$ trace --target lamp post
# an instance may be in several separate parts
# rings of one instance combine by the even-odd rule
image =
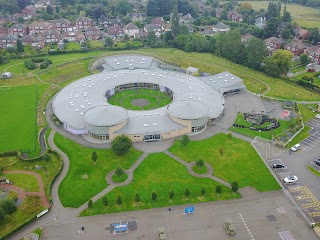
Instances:
[[[259,129],[259,139],[260,137],[261,129],[260,131]]]

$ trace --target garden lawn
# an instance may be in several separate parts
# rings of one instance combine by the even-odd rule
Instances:
[[[302,118],[304,123],[308,122],[308,121],[314,117],[318,113],[316,112],[312,112],[312,110],[308,109],[308,106],[310,106],[314,109],[317,109],[317,104],[298,104],[299,109],[301,113]]]
[[[8,179],[13,182],[14,185],[28,192],[39,192],[40,190],[38,182],[35,176],[27,174],[1,174],[4,176]]]
[[[4,90],[0,91],[0,109],[3,114],[0,120],[0,152],[13,151],[17,150],[26,151],[36,151],[37,139],[36,111],[37,103],[37,85],[29,85],[31,86],[12,87],[8,90]]]
[[[273,136],[274,137],[286,131],[289,127],[291,121],[279,120],[280,125],[281,126],[276,129],[268,131],[260,131],[262,132],[252,130],[249,128],[245,128],[231,127],[229,130],[254,138],[254,137],[259,136],[271,140]],[[251,124],[248,125],[248,122],[244,120],[243,115],[241,112],[240,114],[238,114],[235,124],[238,124],[246,126],[251,126]],[[266,126],[271,124],[270,123],[266,123],[265,127]]]
[[[213,201],[223,199],[239,198],[241,196],[237,193],[232,193],[230,189],[222,186],[222,193],[219,198],[215,192],[215,188],[219,184],[210,179],[202,179],[191,176],[188,172],[185,166],[182,165],[163,153],[152,153],[143,162],[134,172],[134,181],[125,187],[117,188],[106,195],[109,202],[108,208],[104,206],[101,199],[94,203],[92,209],[87,209],[81,213],[81,216],[133,210],[160,207],[167,206],[180,205],[190,203]],[[137,193],[140,195],[141,201],[137,205],[134,201],[134,197]],[[154,203],[151,198],[152,191],[156,191],[158,197]],[[120,208],[117,204],[116,201],[119,195],[121,196],[123,202]],[[187,199],[184,194],[186,188],[189,188],[191,194]],[[201,197],[200,191],[203,186],[206,190],[205,197]],[[170,202],[169,193],[172,189],[175,195],[172,201]]]
[[[169,150],[169,151],[188,162],[196,161],[200,159],[211,164],[214,170],[214,175],[230,183],[236,180],[239,184],[239,187],[242,188],[247,186],[252,187],[260,191],[268,191],[280,189],[278,184],[250,143],[238,139],[234,137],[231,138],[226,135],[221,133],[208,139],[199,141],[191,141],[185,148],[181,145],[180,141],[176,141]],[[223,148],[225,154],[221,155],[219,152],[219,148]]]
[[[64,152],[68,155],[70,162],[70,166],[67,175],[63,180],[59,187],[59,194],[60,200],[64,207],[79,207],[95,195],[107,187],[106,178],[107,173],[119,167],[127,169],[136,161],[141,154],[142,153],[132,148],[125,156],[116,156],[111,149],[93,149],[84,147],[56,133],[54,139],[56,145]],[[93,150],[97,153],[98,158],[95,164],[91,158]]]

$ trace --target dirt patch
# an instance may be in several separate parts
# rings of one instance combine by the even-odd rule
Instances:
[[[135,99],[131,101],[131,104],[134,106],[144,107],[150,104],[150,101],[146,99],[140,98],[139,99]]]

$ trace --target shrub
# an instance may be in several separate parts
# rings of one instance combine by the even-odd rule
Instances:
[[[204,162],[202,159],[198,159],[200,160],[196,161],[196,165],[199,167],[203,167],[205,163]]]
[[[120,176],[124,174],[124,170],[120,167],[118,167],[115,172],[116,175],[120,177]]]
[[[171,199],[173,199],[174,195],[174,191],[172,189],[169,193],[170,200]]]
[[[13,199],[7,198],[9,199],[6,199],[0,202],[0,207],[4,212],[4,213],[8,215],[16,211],[17,208]]]
[[[187,187],[184,193],[187,198],[190,194],[190,191]]]
[[[92,153],[92,160],[95,162],[97,160],[98,156],[96,152],[94,150]]]
[[[219,153],[222,157],[224,154],[224,149],[222,148],[219,149]]]
[[[104,206],[108,206],[108,200],[106,196],[104,196],[102,200],[104,205]]]
[[[93,204],[92,199],[89,199],[88,204],[88,208],[91,208]]]
[[[190,141],[190,139],[188,135],[183,135],[181,141],[181,145],[183,146],[187,146],[187,145]]]
[[[155,202],[157,198],[157,194],[154,190],[152,193],[152,197],[151,195],[153,201]]]
[[[201,189],[201,195],[204,196],[206,192],[206,190],[203,186]]]
[[[215,190],[217,194],[220,194],[222,192],[222,188],[221,185],[217,185]]]
[[[117,199],[117,204],[120,205],[122,204],[122,199],[120,195],[119,195]]]
[[[237,182],[238,181],[234,181],[233,183],[232,181],[231,188],[232,186],[232,191],[235,192],[237,192],[239,188],[239,186]]]
[[[49,66],[45,63],[41,63],[40,65],[40,69],[44,69],[48,67]]]
[[[132,146],[132,142],[131,139],[124,135],[119,135],[121,136],[117,136],[112,142],[111,145],[112,149],[117,155],[122,156],[120,155],[124,155],[129,151]]]
[[[140,203],[140,195],[137,193],[134,198],[134,201],[138,203],[139,201]]]
[[[25,59],[24,65],[27,69],[32,70],[36,69],[36,65],[32,60],[28,59],[26,61]]]

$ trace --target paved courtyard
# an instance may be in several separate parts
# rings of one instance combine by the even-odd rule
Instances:
[[[281,190],[276,192],[258,193],[251,193],[251,195],[243,199],[223,201],[210,203],[197,204],[193,215],[183,215],[183,207],[173,207],[171,212],[166,208],[129,212],[78,218],[77,222],[59,225],[44,226],[42,240],[81,239],[136,239],[157,240],[156,234],[158,227],[164,227],[169,240],[210,240],[214,239],[225,240],[229,239],[248,240],[258,239],[261,240],[295,240],[305,239],[312,240],[317,238],[314,232],[307,224]],[[120,235],[113,235],[108,229],[110,223],[136,221],[137,223],[137,230]],[[236,235],[232,237],[227,234],[223,223],[227,220],[232,222],[236,228]],[[83,226],[85,229],[83,233],[78,231]]]

